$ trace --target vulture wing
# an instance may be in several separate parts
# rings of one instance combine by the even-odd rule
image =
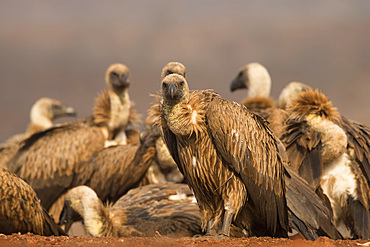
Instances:
[[[347,135],[349,147],[353,148],[356,158],[357,163],[359,164],[362,171],[367,180],[368,184],[370,184],[370,128],[364,125],[348,119],[342,116],[341,121],[337,124],[344,129]]]
[[[321,150],[322,146],[321,137],[321,133],[314,130],[308,125],[306,121],[301,121],[297,122],[291,119],[289,119],[287,125],[280,139],[284,145],[290,162],[290,166],[315,189],[319,188],[320,179],[322,172]]]
[[[258,210],[259,216],[265,223],[270,232],[275,232],[278,223],[285,229],[288,230],[288,220],[285,195],[285,189],[283,167],[283,162],[280,156],[275,137],[267,126],[267,122],[260,117],[247,110],[247,108],[236,103],[232,103],[219,97],[214,97],[208,106],[206,114],[206,121],[215,146],[224,163],[230,170],[234,171],[235,175],[241,178],[246,187],[248,199],[253,203]]]
[[[68,124],[48,129],[48,130],[36,133],[29,138],[25,140],[21,148],[9,163],[9,169],[20,177],[27,181],[36,192],[45,208],[48,210],[54,201],[69,188],[72,182],[77,163],[88,160],[94,153],[100,150],[104,147],[105,139],[103,134],[98,127],[92,127],[82,122],[75,122],[77,123]]]
[[[43,208],[38,199],[34,190],[24,181],[8,170],[0,167],[0,185],[2,193],[0,199],[0,232],[7,234],[15,233],[19,232],[24,233],[30,232],[41,235],[66,235],[56,224]]]
[[[342,237],[332,222],[332,213],[328,207],[324,205],[310,185],[293,170],[288,167],[285,167],[285,178],[287,191],[286,194],[287,203],[289,210],[289,223],[291,227],[302,234],[306,238],[310,240],[315,240],[320,236],[327,236],[332,239],[341,239]]]

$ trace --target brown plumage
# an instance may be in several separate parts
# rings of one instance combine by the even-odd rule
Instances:
[[[109,236],[116,237],[139,236],[145,236],[152,237],[158,234],[162,236],[179,237],[188,237],[201,232],[200,225],[200,218],[199,209],[193,199],[193,195],[187,185],[167,183],[166,184],[150,185],[130,190],[127,194],[123,196],[113,205],[104,206],[93,190],[88,187],[84,186],[75,187],[68,193],[60,222],[66,225],[66,231],[68,230],[72,222],[78,220],[83,219],[84,225],[88,233],[93,236]]]
[[[201,209],[203,230],[207,227],[207,233],[215,234],[219,223],[222,224],[218,234],[229,236],[230,225],[232,221],[238,226],[243,228],[251,235],[287,236],[288,226],[288,216],[286,204],[283,168],[282,160],[277,145],[277,141],[263,119],[247,110],[244,106],[224,100],[218,95],[209,90],[197,91],[189,91],[185,77],[176,74],[166,76],[162,82],[162,99],[160,107],[161,117],[160,123],[164,140],[179,168],[186,178],[189,185],[193,190]],[[264,155],[267,149],[270,155]]]
[[[286,147],[292,168],[298,172],[313,188],[317,189],[320,196],[329,199],[329,204],[333,211],[335,224],[344,236],[351,236],[355,238],[369,238],[369,219],[370,192],[368,176],[365,169],[370,169],[366,160],[356,159],[356,155],[351,151],[356,144],[353,137],[357,134],[366,141],[366,134],[360,130],[360,126],[342,117],[326,96],[317,90],[308,89],[304,92],[300,93],[297,98],[293,99],[288,109],[290,115],[287,121],[286,129],[282,135],[282,141]],[[364,158],[370,145],[365,141],[363,146],[357,146],[359,153],[365,154]]]
[[[238,74],[233,80],[230,86],[230,90],[234,91],[238,89],[244,89],[244,88],[248,90],[248,97],[241,103],[244,105],[250,110],[258,114],[267,119],[270,114],[272,110],[276,108],[276,104],[274,100],[270,97],[271,85],[271,79],[269,74],[266,68],[262,65],[258,63],[249,63],[241,68],[238,73]]]
[[[88,161],[79,163],[76,168],[73,174],[73,179],[70,188],[80,185],[86,185],[92,188],[103,202],[114,202],[132,188],[138,187],[148,170],[156,156],[156,149],[155,144],[158,136],[153,136],[150,131],[145,130],[141,135],[141,142],[124,145],[116,145],[105,148],[91,157]],[[63,196],[59,193],[59,197],[51,207],[49,213],[57,221],[64,205],[65,193]]]
[[[0,168],[0,186],[1,190],[0,197],[0,232],[4,234],[10,234],[19,232],[24,233],[30,232],[35,234],[48,236],[53,235],[57,236],[66,234],[61,230],[43,208],[33,189],[24,181],[11,172],[4,168]]]
[[[35,190],[45,208],[48,210],[54,201],[72,185],[74,175],[79,169],[79,164],[87,161],[96,153],[104,148],[107,140],[114,138],[114,142],[127,142],[126,134],[122,132],[122,126],[127,126],[129,120],[130,104],[128,96],[128,70],[125,65],[115,64],[108,68],[106,78],[108,87],[108,91],[97,97],[93,115],[72,123],[65,124],[37,133],[25,140],[21,148],[9,163],[9,169],[28,182]],[[107,108],[109,104],[111,108]]]
[[[279,108],[277,108],[273,109],[267,119],[270,124],[270,127],[273,131],[276,136],[280,137],[282,134],[285,128],[286,124],[286,120],[288,119],[289,115],[286,109],[289,105],[292,100],[292,99],[296,98],[299,93],[311,88],[311,87],[303,83],[299,82],[290,82],[284,87],[279,96]]]
[[[73,108],[62,104],[61,102],[51,98],[43,97],[36,101],[33,105],[30,112],[30,122],[25,133],[18,134],[13,136],[0,145],[0,166],[6,167],[6,164],[18,150],[21,142],[33,134],[39,131],[52,127],[53,123],[53,120],[63,116],[75,116],[76,112]]]

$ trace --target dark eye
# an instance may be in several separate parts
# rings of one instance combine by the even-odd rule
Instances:
[[[184,81],[182,81],[179,83],[180,87],[183,87],[184,85]]]
[[[110,75],[111,78],[118,78],[118,74],[115,72],[111,72]]]
[[[163,89],[166,89],[167,87],[167,83],[163,83],[162,86]]]
[[[238,75],[238,77],[241,77],[243,74],[242,70]]]
[[[167,70],[166,75],[172,74],[174,73],[170,70]]]

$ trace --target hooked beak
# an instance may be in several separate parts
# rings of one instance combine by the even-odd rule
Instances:
[[[240,89],[247,88],[244,82],[237,77],[231,82],[230,88],[231,92],[236,91],[234,90]]]
[[[174,98],[175,95],[177,90],[175,85],[174,84],[170,84],[168,90],[169,94],[171,98]]]

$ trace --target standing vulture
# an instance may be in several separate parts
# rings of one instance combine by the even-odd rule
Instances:
[[[7,163],[18,150],[21,142],[33,134],[39,131],[52,127],[54,119],[64,116],[75,116],[76,112],[73,108],[62,104],[61,102],[51,98],[43,97],[36,101],[32,107],[30,113],[30,122],[25,133],[15,135],[10,138],[0,145],[0,167],[6,167]]]
[[[262,118],[252,113],[244,106],[224,100],[217,94],[209,90],[199,90],[189,91],[186,80],[182,75],[172,74],[163,78],[161,86],[161,100],[160,109],[161,115],[160,122],[164,140],[179,168],[186,178],[196,197],[201,211],[203,229],[207,229],[207,234],[213,235],[217,234],[229,236],[231,222],[246,230],[248,235],[286,237],[289,229],[288,222],[288,213],[286,204],[283,163],[278,147],[278,141],[267,126]],[[217,229],[220,223],[222,228]]]
[[[159,102],[157,102],[151,106],[148,111],[148,115],[145,121],[146,128],[152,136],[157,136],[155,144],[156,155],[151,164],[144,178],[141,183],[141,185],[154,184],[158,183],[171,182],[183,182],[184,178],[178,168],[161,136],[160,128],[155,124],[159,110]],[[182,63],[178,62],[168,62],[163,68],[161,72],[161,80],[165,77],[170,74],[178,74],[184,76],[186,79],[186,67]]]
[[[33,187],[45,208],[48,210],[54,201],[71,186],[76,172],[79,168],[80,164],[87,161],[96,153],[104,148],[107,140],[118,143],[127,142],[127,136],[124,132],[124,128],[132,121],[130,117],[130,103],[128,95],[129,77],[129,70],[124,64],[114,64],[108,68],[106,75],[106,82],[108,90],[97,97],[93,115],[72,123],[60,125],[41,132],[36,133],[24,141],[20,149],[9,163],[9,169],[25,180]]]
[[[135,236],[142,236],[153,237],[157,235],[175,237],[190,237],[201,232],[200,225],[200,217],[199,210],[193,199],[193,195],[186,184],[179,184],[168,183],[164,184],[149,185],[131,190],[112,205],[104,206],[94,191],[90,188],[86,186],[79,186],[70,190],[67,195],[64,208],[61,216],[60,223],[65,226],[66,232],[73,222],[82,218],[85,228],[90,235],[95,236],[120,237]]]
[[[0,233],[6,234],[19,233],[17,232],[24,233],[30,232],[35,234],[48,236],[53,235],[57,236],[65,234],[43,208],[37,197],[35,192],[27,183],[5,168],[0,168],[0,186],[1,190],[0,197]]]
[[[370,131],[368,127],[347,119],[339,114],[337,110],[325,95],[317,90],[308,89],[294,98],[288,108],[289,116],[285,130],[282,135],[281,139],[286,148],[292,168],[298,172],[318,193],[325,200],[329,199],[328,205],[333,211],[334,223],[344,236],[367,239],[370,237],[370,217],[369,213],[370,201],[369,179],[370,137]]]

